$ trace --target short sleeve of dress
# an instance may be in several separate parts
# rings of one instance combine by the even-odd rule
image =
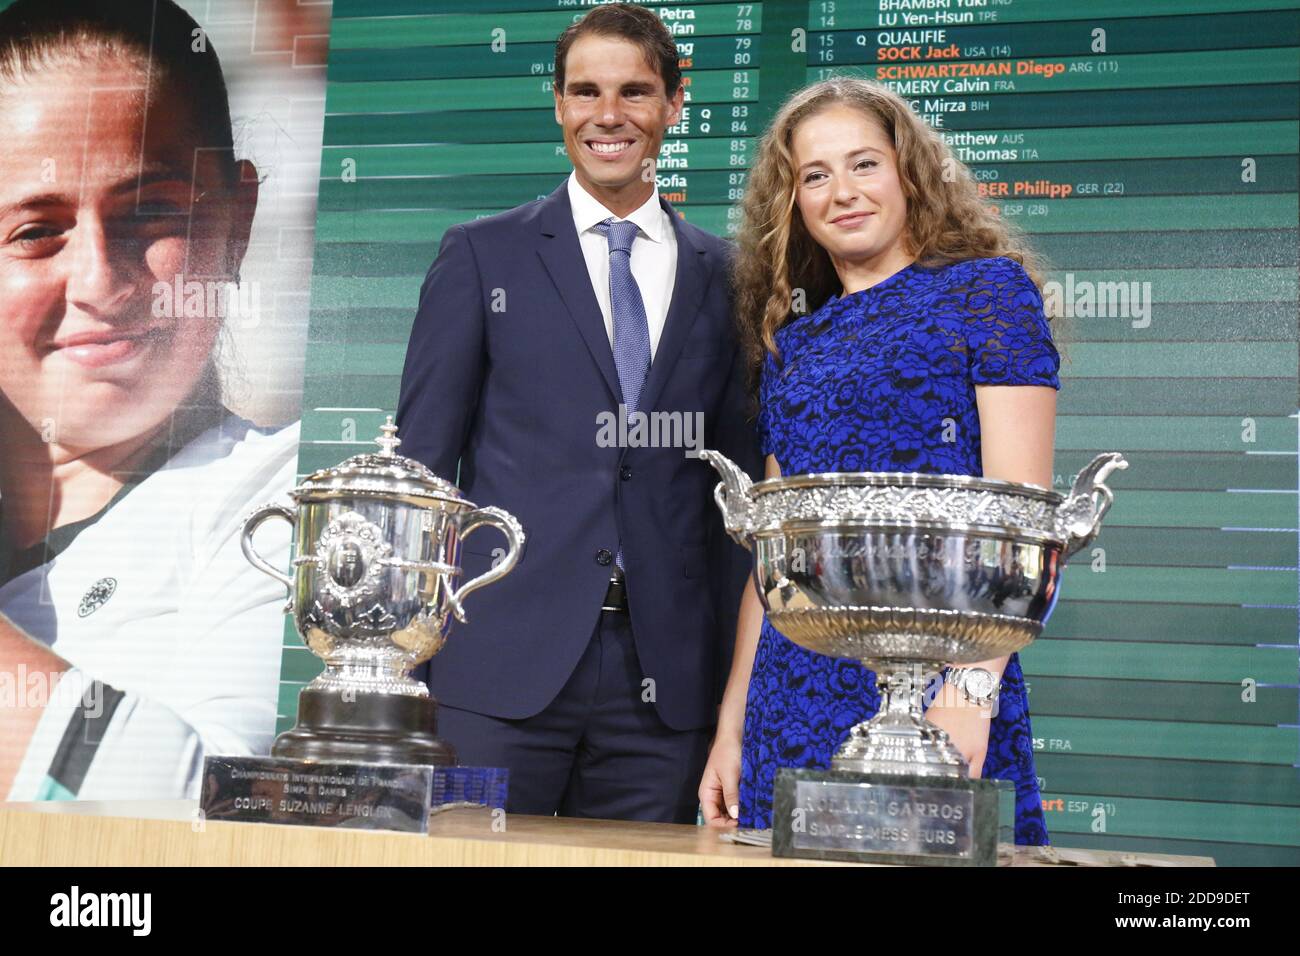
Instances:
[[[1024,268],[1012,259],[1001,257],[979,261],[970,282],[970,312],[967,324],[967,345],[969,350],[971,379],[977,385],[1035,385],[1059,388],[1059,357],[1044,310],[1041,294]]]

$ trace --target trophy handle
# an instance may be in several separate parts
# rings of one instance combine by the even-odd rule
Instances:
[[[1068,498],[1058,507],[1057,531],[1067,539],[1063,555],[1067,558],[1091,542],[1099,532],[1102,520],[1113,504],[1114,496],[1104,481],[1113,471],[1127,469],[1128,463],[1120,453],[1111,452],[1096,456],[1078,475]]]
[[[501,579],[512,570],[518,561],[526,538],[523,528],[513,515],[497,507],[485,507],[463,514],[458,520],[460,535],[462,539],[478,528],[485,525],[498,528],[506,538],[508,549],[503,561],[482,574],[462,584],[458,590],[449,593],[448,602],[457,620],[464,623],[466,619],[462,600],[475,590]]]
[[[749,476],[735,463],[719,452],[705,449],[698,452],[698,458],[711,465],[723,479],[714,488],[714,500],[723,516],[724,527],[730,537],[744,548],[753,550],[748,536],[751,530],[753,503],[749,496],[753,483]]]
[[[286,612],[291,610],[295,583],[293,578],[279,570],[264,559],[253,547],[252,537],[257,528],[268,518],[281,518],[296,529],[296,516],[292,510],[282,505],[274,504],[266,504],[256,510],[245,519],[241,539],[241,548],[248,561],[259,570],[283,584],[286,588],[289,599],[285,607]]]

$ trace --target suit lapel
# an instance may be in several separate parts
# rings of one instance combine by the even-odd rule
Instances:
[[[699,313],[707,286],[710,272],[705,253],[680,226],[680,219],[676,211],[665,201],[660,200],[671,221],[677,238],[677,265],[672,296],[664,328],[653,359],[646,384],[641,393],[638,410],[648,412],[653,410],[684,345],[685,340]]]
[[[602,314],[592,286],[574,224],[566,184],[562,185],[544,201],[539,218],[543,238],[539,254],[596,364],[600,370],[615,404],[621,402],[622,391]],[[705,252],[680,226],[679,216],[667,202],[661,199],[661,204],[669,216],[677,238],[677,263],[672,297],[665,323],[638,406],[641,411],[653,410],[699,312],[710,273]]]
[[[543,240],[539,248],[539,254],[585,343],[602,374],[614,404],[621,402],[622,391],[602,314],[594,292],[574,224],[566,184],[562,184],[543,203],[539,219]]]

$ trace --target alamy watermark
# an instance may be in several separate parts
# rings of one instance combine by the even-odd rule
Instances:
[[[15,670],[0,671],[0,708],[41,708],[55,705],[80,706],[86,718],[96,718],[102,716],[104,708],[104,686],[96,681],[82,678],[81,672],[48,672],[37,670],[29,671],[24,663],[19,663]]]
[[[130,927],[133,936],[148,936],[151,931],[151,910],[152,896],[150,892],[108,893],[81,892],[80,886],[73,884],[68,892],[54,893],[50,899],[50,925],[54,927]]]
[[[628,412],[626,406],[620,402],[617,412],[608,410],[599,412],[596,417],[597,433],[596,440],[598,447],[607,448],[684,448],[688,457],[696,457],[704,447],[704,412],[662,411],[644,412],[635,410]]]
[[[1043,284],[1042,293],[1045,313],[1050,318],[1092,318],[1129,318],[1134,329],[1145,329],[1151,325],[1152,285],[1150,281],[1139,282],[1076,280],[1074,273],[1066,273],[1064,283],[1053,280]]]
[[[172,283],[161,280],[155,282],[152,288],[153,298],[152,313],[155,318],[210,318],[223,317],[230,321],[237,321],[244,328],[255,328],[260,322],[260,306],[259,283],[250,281],[240,282],[209,280],[185,280],[178,274]]]

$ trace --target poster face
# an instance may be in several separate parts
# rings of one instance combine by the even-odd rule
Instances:
[[[0,206],[0,711],[0,792],[15,800],[173,797],[194,794],[203,752],[265,753],[274,729],[284,591],[245,560],[239,542],[243,517],[261,502],[282,498],[294,483],[328,33],[328,6],[241,1],[146,3],[0,3]],[[284,524],[259,532],[256,545],[277,567],[288,564],[289,530]]]

